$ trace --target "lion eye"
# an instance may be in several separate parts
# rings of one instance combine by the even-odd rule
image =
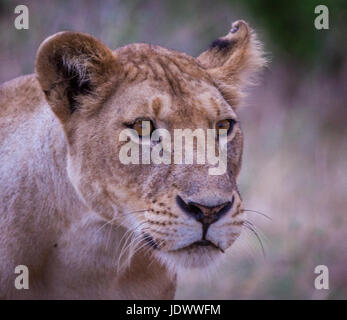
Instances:
[[[235,120],[231,119],[226,119],[217,122],[216,127],[217,133],[218,131],[223,129],[226,130],[228,135],[231,133],[236,122]]]
[[[138,132],[139,137],[147,137],[151,135],[154,129],[154,127],[152,121],[147,119],[139,119],[135,121],[131,126],[132,129],[136,130],[137,134]]]

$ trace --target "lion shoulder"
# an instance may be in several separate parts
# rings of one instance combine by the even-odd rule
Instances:
[[[1,140],[5,139],[12,133],[23,123],[31,119],[33,114],[43,105],[45,100],[44,95],[34,74],[22,76],[6,82],[0,86],[0,132]]]
[[[23,112],[31,112],[44,100],[44,96],[39,84],[34,74],[22,76],[6,82],[0,86],[0,118],[8,116],[8,115],[23,114]]]

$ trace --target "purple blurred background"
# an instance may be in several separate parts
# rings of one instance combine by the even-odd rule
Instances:
[[[314,27],[314,7],[321,3],[314,0],[283,2],[269,0],[261,1],[177,1],[173,2],[153,1],[10,1],[0,0],[0,48],[1,82],[33,72],[36,50],[46,37],[62,30],[86,31],[100,39],[112,49],[133,42],[148,42],[183,51],[194,56],[203,51],[212,40],[227,33],[231,22],[241,18],[249,22],[264,43],[271,62],[259,86],[252,88],[240,111],[245,137],[245,149],[243,167],[239,183],[246,208],[260,211],[272,217],[271,222],[260,215],[249,213],[249,219],[255,223],[261,236],[267,254],[264,258],[256,238],[246,230],[215,271],[201,271],[194,270],[180,276],[177,299],[270,299],[347,299],[347,242],[346,238],[347,190],[347,94],[346,1],[322,1],[328,5],[330,14],[330,29],[318,31]],[[14,9],[17,4],[25,4],[29,7],[30,21],[29,30],[16,30],[13,23],[15,18]],[[328,265],[330,276],[330,290],[316,290],[314,286],[314,268],[318,265]]]

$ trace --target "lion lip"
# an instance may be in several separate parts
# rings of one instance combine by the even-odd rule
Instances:
[[[202,246],[207,246],[214,245],[211,241],[204,239],[197,241],[193,243],[193,245]]]
[[[175,251],[182,250],[197,247],[206,247],[210,246],[224,253],[224,250],[217,245],[210,241],[206,239],[202,239],[197,241],[179,249],[173,251]]]
[[[217,245],[210,241],[206,239],[202,239],[202,240],[197,241],[193,243],[193,245],[202,246],[211,246],[219,250],[223,253],[224,253],[224,250],[222,249]]]

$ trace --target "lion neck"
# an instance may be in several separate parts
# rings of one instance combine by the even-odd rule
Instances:
[[[52,176],[51,180],[57,182],[54,188],[55,194],[48,193],[42,196],[50,197],[51,203],[55,203],[57,220],[56,225],[59,230],[56,241],[60,250],[64,250],[64,254],[59,254],[51,260],[49,269],[53,274],[61,269],[70,270],[69,275],[52,281],[52,289],[58,286],[57,281],[66,282],[70,284],[74,282],[81,283],[81,274],[87,278],[85,283],[95,282],[95,286],[100,289],[91,292],[87,289],[81,291],[86,298],[100,298],[104,297],[124,299],[139,299],[145,297],[149,299],[173,299],[176,285],[176,276],[169,273],[166,267],[162,265],[159,261],[145,250],[138,251],[129,259],[128,255],[124,253],[124,240],[126,231],[123,227],[109,224],[99,215],[88,208],[76,191],[69,179],[66,168],[67,164],[67,145],[63,130],[53,114],[49,114],[53,125],[45,137],[45,145],[51,147],[43,148],[42,160],[47,162],[46,164],[40,163],[40,168],[56,163],[50,172]]]

